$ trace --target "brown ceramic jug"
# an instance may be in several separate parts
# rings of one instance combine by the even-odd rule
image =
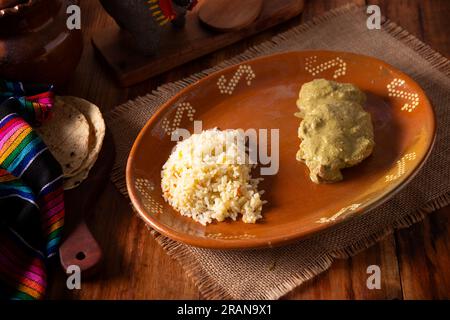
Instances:
[[[28,82],[61,84],[67,81],[73,73],[79,61],[82,51],[83,42],[80,30],[68,30],[66,23],[68,16],[66,12],[68,5],[78,4],[78,0],[0,0],[0,78]]]

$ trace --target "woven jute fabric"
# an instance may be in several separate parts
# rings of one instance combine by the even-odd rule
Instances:
[[[166,84],[150,94],[119,106],[107,115],[107,123],[113,135],[117,151],[117,157],[112,179],[121,192],[126,196],[125,177],[126,160],[135,138],[150,116],[167,100],[183,88],[207,75],[224,67],[263,55],[289,51],[322,49],[354,52],[379,58],[401,70],[417,81],[426,92],[435,109],[437,120],[437,137],[432,154],[418,175],[392,199],[375,209],[364,213],[334,227],[294,244],[278,248],[241,251],[222,251],[196,248],[175,242],[159,234],[152,232],[160,244],[167,250],[168,254],[180,262],[186,271],[194,280],[204,297],[223,299],[276,299],[330,267],[334,259],[349,257],[369,247],[397,228],[407,227],[423,218],[425,214],[450,204],[450,166],[447,161],[450,150],[450,62],[391,21],[383,19],[381,29],[369,30],[366,25],[367,15],[362,7],[349,6],[336,9],[303,25],[291,29],[221,64],[177,82]]]

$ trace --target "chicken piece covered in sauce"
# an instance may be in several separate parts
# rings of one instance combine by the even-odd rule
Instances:
[[[341,169],[353,166],[361,162],[372,153],[374,146],[374,135],[370,114],[363,108],[366,98],[365,94],[358,88],[351,84],[339,83],[322,79],[316,79],[303,85],[300,91],[297,105],[300,111],[295,115],[303,119],[298,130],[298,135],[301,140],[300,149],[297,153],[297,160],[304,162],[309,167],[311,180],[316,183],[336,182],[343,179]]]

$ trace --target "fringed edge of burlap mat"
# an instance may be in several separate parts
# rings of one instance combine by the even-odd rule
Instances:
[[[151,104],[160,106],[180,90],[208,75],[223,68],[257,57],[269,51],[278,45],[278,43],[288,39],[292,36],[307,31],[313,27],[341,14],[351,11],[363,10],[361,6],[347,5],[339,8],[334,9],[303,24],[278,35],[267,41],[253,47],[240,54],[213,67],[192,75],[182,80],[162,85],[150,94],[129,101],[117,107],[106,116],[107,121],[119,118],[126,112],[137,104],[147,107]],[[406,228],[417,222],[422,221],[426,215],[450,204],[450,192],[428,202],[426,206],[394,222],[392,226],[378,233],[370,235],[346,248],[329,252],[312,267],[295,276],[288,282],[279,285],[264,294],[264,299],[275,299],[328,269],[335,258],[348,258],[368,248],[394,232],[395,229]],[[211,299],[233,299],[216,281],[207,275],[189,251],[186,245],[176,242],[164,236],[149,228],[151,233],[168,254],[180,263],[188,276],[192,278],[204,298]],[[450,77],[450,61],[414,36],[390,20],[383,18],[382,28],[390,35],[415,51],[435,68]],[[111,179],[122,194],[127,195],[126,184],[124,177],[124,163],[117,163],[112,171]],[[127,155],[130,150],[124,150]]]

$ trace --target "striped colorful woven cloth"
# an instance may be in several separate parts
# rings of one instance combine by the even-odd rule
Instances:
[[[39,136],[33,131],[32,126],[40,124],[49,117],[54,97],[51,86],[24,85],[23,83],[0,81],[0,299],[43,299],[47,283],[46,266],[48,259],[57,253],[64,219],[64,205],[61,168]]]

